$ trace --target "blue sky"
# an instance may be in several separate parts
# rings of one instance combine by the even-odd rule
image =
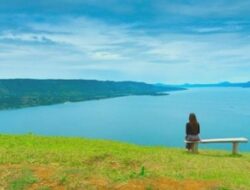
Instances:
[[[170,83],[200,83],[226,81],[250,81],[250,0],[130,0],[35,0],[1,0],[0,9],[0,78],[56,78],[114,80],[118,81],[125,80],[143,81],[153,83],[157,82]]]

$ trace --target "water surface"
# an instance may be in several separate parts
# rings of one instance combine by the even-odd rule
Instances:
[[[76,136],[116,140],[145,145],[158,145],[178,147],[184,147],[183,139],[184,139],[185,126],[190,112],[196,113],[201,126],[201,138],[246,137],[250,140],[250,88],[199,88],[183,91],[173,92],[168,96],[132,96],[75,103],[71,103],[49,106],[44,106],[14,110],[0,111],[0,133],[17,134],[29,133],[30,132],[41,135],[72,136]],[[215,144],[213,145],[201,145],[201,148],[208,148],[231,149],[231,145],[227,144]],[[240,145],[240,150],[250,151],[250,143]]]

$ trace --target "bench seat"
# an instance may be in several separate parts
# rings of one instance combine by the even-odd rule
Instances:
[[[247,143],[248,141],[248,139],[243,137],[239,137],[241,138],[226,138],[210,139],[202,139],[199,141],[183,141],[186,143],[190,143],[194,144],[194,145],[192,149],[193,152],[196,153],[198,152],[198,144],[201,143],[232,143],[232,154],[237,154],[238,152],[238,147],[239,143]]]

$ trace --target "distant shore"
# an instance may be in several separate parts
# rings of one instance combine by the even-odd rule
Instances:
[[[32,105],[26,106],[26,105],[18,107],[19,106],[15,107],[3,108],[0,107],[0,111],[9,110],[13,110],[27,108],[37,107],[44,106],[48,106],[64,104],[77,103],[85,102],[89,101],[102,100],[116,98],[132,96],[167,96],[170,94],[168,93],[151,93],[153,94],[148,94],[132,95],[134,94],[126,95],[122,95],[106,97],[96,97],[92,99],[89,99],[77,101],[70,101],[55,103],[39,105]]]
[[[185,89],[180,87],[166,86],[159,86],[151,84],[140,82],[126,81],[122,82],[106,81],[88,80],[46,80],[24,79],[11,79],[9,80],[0,80],[0,110],[7,109],[12,109],[30,107],[48,105],[58,104],[68,102],[79,102],[93,100],[105,99],[109,98],[126,96],[135,95],[144,95],[157,96],[168,95],[167,92],[172,91],[183,90]]]

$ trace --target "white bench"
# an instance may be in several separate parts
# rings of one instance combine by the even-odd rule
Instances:
[[[186,143],[191,143],[195,145],[192,148],[192,152],[197,153],[198,151],[198,144],[201,143],[232,143],[232,154],[237,154],[238,152],[238,147],[239,143],[247,143],[249,139],[241,137],[239,138],[228,138],[212,139],[203,139],[199,141],[183,141]]]

